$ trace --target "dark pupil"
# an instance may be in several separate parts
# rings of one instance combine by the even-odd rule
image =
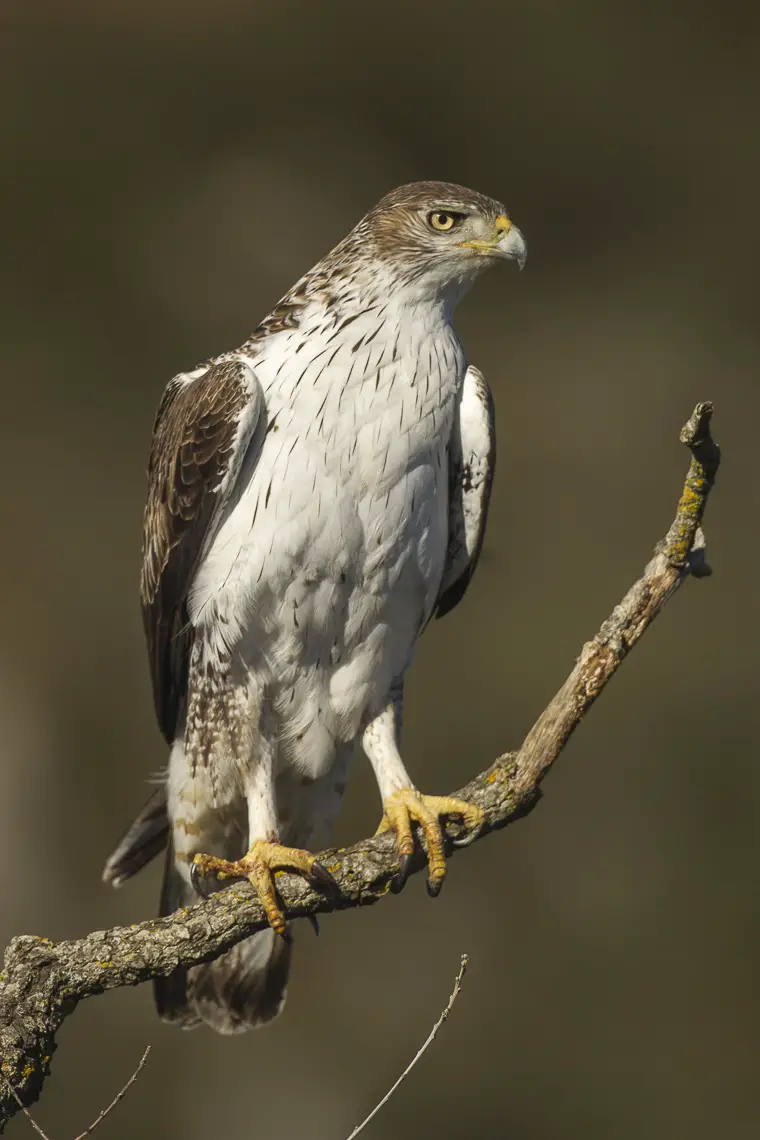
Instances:
[[[438,215],[438,221],[439,225],[445,226],[449,220],[449,215],[442,213]]]

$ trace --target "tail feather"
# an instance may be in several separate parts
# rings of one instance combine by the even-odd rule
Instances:
[[[232,1034],[263,1025],[278,1015],[285,1001],[291,954],[290,936],[283,938],[268,929],[249,937],[212,962],[187,969],[179,969],[154,983],[155,999],[159,1015],[165,1021],[187,1029],[206,1023],[218,1032]],[[165,786],[156,790],[131,827],[126,831],[107,863],[102,877],[116,886],[123,884],[166,845],[167,851],[159,914],[163,916],[198,901],[187,876],[185,867],[177,862],[171,839],[167,811]],[[324,839],[339,808],[355,746],[351,744],[342,747],[330,772],[306,785],[295,768],[287,768],[278,776],[277,802],[289,824],[281,824],[281,841],[287,845],[312,849]],[[226,840],[208,831],[206,819],[203,834],[193,835],[194,848],[232,859],[241,856],[247,839],[244,827],[231,831]],[[190,857],[193,851],[186,849],[182,856]]]
[[[215,961],[192,969],[188,972],[187,993],[189,1004],[204,1022],[219,1033],[236,1034],[263,1025],[277,1017],[285,1003],[291,955],[291,942],[269,929],[257,933],[234,947]]]
[[[154,996],[159,1016],[165,1021],[187,1030],[204,1023],[221,1034],[237,1034],[267,1023],[279,1014],[285,1001],[291,954],[291,943],[271,930],[263,930],[239,943],[214,961],[188,969],[180,968],[167,977],[154,979]],[[168,848],[159,914],[168,914],[197,900],[193,889],[176,866],[171,843]]]
[[[201,1025],[201,1017],[190,1005],[187,994],[188,970],[181,967],[165,977],[155,978],[153,983],[155,1004],[160,1018],[181,1028],[191,1029]],[[173,845],[169,842],[167,850],[160,898],[159,915],[166,915],[191,902],[192,889],[176,869]]]
[[[169,834],[169,828],[165,787],[161,786],[154,791],[132,824],[123,835],[105,865],[102,876],[104,881],[116,887],[120,886],[140,870],[166,846]]]

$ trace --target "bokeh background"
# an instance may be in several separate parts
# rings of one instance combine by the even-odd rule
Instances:
[[[758,763],[757,526],[760,8],[752,3],[454,2],[325,0],[4,0],[0,14],[2,517],[0,680],[0,944],[25,931],[60,939],[154,914],[159,866],[117,894],[100,885],[101,863],[166,757],[153,718],[137,597],[144,471],[154,409],[170,375],[242,340],[281,295],[390,186],[418,177],[457,180],[504,199],[531,246],[527,272],[491,272],[460,309],[459,330],[496,391],[501,449],[487,549],[475,586],[456,614],[427,632],[411,681],[405,753],[420,786],[448,792],[520,739],[669,524],[687,461],[677,434],[697,399],[712,398],[725,460],[706,523],[713,579],[689,584],[652,629],[571,742],[531,817],[456,860],[440,900],[429,902],[420,879],[384,906],[325,919],[320,940],[300,928],[289,1006],[271,1029],[236,1040],[176,1032],[156,1022],[148,986],[90,1001],[66,1024],[37,1118],[56,1140],[88,1125],[153,1043],[149,1067],[101,1135],[342,1140],[389,1087],[444,1006],[462,950],[473,960],[463,994],[436,1045],[366,1133],[367,1138],[507,1136],[516,1140],[743,1139],[760,1133],[760,767]],[[379,804],[367,764],[357,768],[336,839],[358,838],[376,825]]]

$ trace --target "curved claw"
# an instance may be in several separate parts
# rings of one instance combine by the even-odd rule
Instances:
[[[441,891],[443,884],[443,879],[438,880],[434,880],[431,878],[426,879],[426,886],[427,894],[432,898],[437,898]]]
[[[391,893],[397,894],[401,892],[407,881],[412,861],[413,855],[409,853],[401,855],[399,859],[400,865],[400,871],[391,879],[390,886]]]
[[[324,886],[336,897],[341,897],[341,890],[339,885],[331,873],[326,869],[322,863],[315,859],[311,868],[310,875],[320,884]]]
[[[190,865],[190,878],[191,884],[197,895],[204,899],[209,898],[214,891],[210,888],[208,882],[202,874],[199,866],[194,860]]]
[[[477,839],[481,832],[483,827],[483,822],[466,831],[463,835],[456,838],[450,838],[451,845],[458,848],[467,847],[473,843],[475,839]],[[461,825],[465,827],[464,820]]]

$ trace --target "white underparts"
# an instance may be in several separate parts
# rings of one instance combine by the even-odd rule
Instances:
[[[274,783],[288,773],[305,788],[323,781],[331,804],[342,781],[332,776],[360,741],[372,764],[383,799],[412,782],[399,753],[400,684],[413,656],[416,641],[437,604],[449,546],[449,446],[462,392],[465,362],[446,306],[425,299],[405,304],[386,300],[348,310],[334,297],[308,304],[297,328],[271,333],[250,357],[262,417],[246,455],[235,460],[239,475],[196,574],[187,604],[199,652],[189,688],[210,679],[223,692],[197,738],[184,734],[171,755],[169,786],[176,845],[185,861],[198,849],[237,858],[241,842],[281,835],[288,827]],[[245,730],[223,722],[236,716],[250,718]],[[325,812],[323,793],[313,796],[313,812]],[[304,818],[295,837],[301,842],[310,822]]]

